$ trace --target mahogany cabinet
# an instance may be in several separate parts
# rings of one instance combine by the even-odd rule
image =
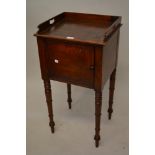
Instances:
[[[110,83],[109,92],[109,100],[108,117],[110,120],[113,110],[112,106],[115,82],[116,69],[117,65],[118,53],[119,37],[119,33],[121,25],[121,17],[119,16],[98,15],[90,14],[68,12],[64,12],[42,23],[38,27],[39,29],[37,33],[34,34],[37,38],[38,47],[40,62],[41,73],[44,83],[46,99],[50,121],[49,124],[51,128],[52,133],[54,133],[54,127],[55,125],[53,116],[52,99],[50,80],[54,80],[67,83],[68,103],[70,110],[72,101],[71,96],[71,84],[86,87],[92,89],[94,89],[95,93],[95,136],[94,136],[96,147],[100,146],[99,145],[100,135],[100,121],[101,117],[102,97],[102,92],[105,82],[109,79]]]

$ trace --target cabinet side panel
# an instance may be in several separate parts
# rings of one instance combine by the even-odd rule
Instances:
[[[95,66],[94,81],[94,89],[97,91],[102,91],[102,78],[103,80],[102,75],[102,67],[103,61],[102,63],[103,59],[103,47],[95,47],[95,54],[94,58]]]
[[[103,75],[102,83],[103,87],[106,81],[107,81],[110,76],[110,75],[115,68],[116,68],[117,59],[117,55],[118,49],[117,51],[118,43],[118,39],[119,31],[118,31],[114,33],[112,37],[108,40],[107,44],[104,46],[103,51],[103,64],[101,65],[103,65],[102,69],[103,68],[102,72],[104,73],[102,73]]]
[[[42,79],[47,79],[48,77],[48,73],[46,61],[45,50],[45,41],[41,38],[37,37],[38,49],[40,64],[40,66]]]

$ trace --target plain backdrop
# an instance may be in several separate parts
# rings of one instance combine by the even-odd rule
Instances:
[[[111,1],[103,0],[27,0],[27,54],[27,132],[27,155],[77,155],[98,155],[102,154],[109,155],[129,155],[128,146],[128,130],[129,126],[128,115],[128,94],[129,85],[128,74],[129,70],[128,65],[128,49],[129,51],[128,42],[128,27],[129,23],[128,10],[128,0],[109,0]],[[114,111],[112,121],[107,120],[108,96],[109,80],[104,88],[103,93],[102,120],[101,118],[101,139],[99,148],[95,148],[93,137],[94,135],[94,117],[94,91],[86,88],[75,86],[72,87],[72,95],[73,103],[72,110],[68,110],[66,83],[51,81],[53,99],[54,119],[56,124],[55,129],[55,134],[51,134],[48,124],[48,117],[47,108],[45,100],[43,83],[41,78],[36,38],[32,35],[37,31],[37,25],[46,20],[64,11],[100,14],[115,15],[122,16],[122,20],[123,26],[121,27],[120,40],[118,63],[114,101]]]

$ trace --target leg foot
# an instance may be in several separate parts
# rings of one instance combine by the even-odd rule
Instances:
[[[99,145],[99,141],[95,141],[95,146],[98,147]]]
[[[94,140],[95,138],[95,144],[97,148],[99,146],[100,134],[100,126],[101,114],[102,100],[102,92],[99,92],[95,91],[95,135]]]
[[[109,102],[108,115],[108,119],[110,120],[112,116],[113,110],[113,106],[112,108],[113,104],[113,100],[115,85],[115,78],[116,74],[116,70],[115,68],[110,77],[110,81],[109,94]]]
[[[69,109],[71,109],[71,104],[72,100],[71,95],[71,84],[68,84],[67,82],[67,91],[68,97],[67,101],[68,103]]]
[[[96,134],[94,138],[95,142],[95,146],[98,147],[99,145],[100,136],[96,136]]]
[[[109,113],[108,115],[108,119],[111,120],[112,114],[113,113]]]
[[[52,102],[52,98],[51,89],[50,80],[44,80],[45,93],[46,99],[48,109],[49,117],[49,121],[50,119],[49,125],[51,128],[52,133],[54,133],[54,128],[55,124],[53,118],[53,111]]]
[[[50,122],[49,125],[51,127],[51,131],[53,134],[55,130],[54,129],[55,123],[54,122]]]

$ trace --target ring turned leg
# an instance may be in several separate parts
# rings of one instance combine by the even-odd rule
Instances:
[[[113,107],[112,109],[113,104],[113,100],[115,85],[115,80],[116,74],[116,70],[115,68],[110,77],[110,81],[109,94],[109,102],[108,115],[109,120],[110,120],[113,112]]]
[[[48,109],[49,117],[50,120],[49,125],[51,128],[51,132],[54,133],[54,128],[55,124],[53,120],[53,111],[52,102],[52,98],[51,89],[50,80],[44,80],[44,84],[45,90],[46,100]]]
[[[67,88],[68,100],[67,98],[69,109],[71,109],[71,104],[72,100],[71,95],[71,84],[68,84],[67,82]]]
[[[100,126],[101,114],[102,100],[102,92],[99,92],[95,91],[95,138],[94,136],[96,147],[100,146],[99,145],[100,135]]]

